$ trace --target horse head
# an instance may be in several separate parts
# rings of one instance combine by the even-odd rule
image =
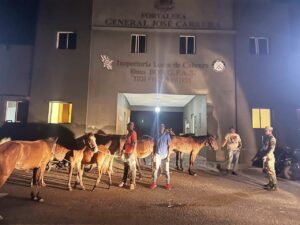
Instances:
[[[166,133],[169,133],[170,136],[175,136],[176,135],[172,129],[173,128],[168,128],[170,129],[165,129]]]
[[[5,143],[11,141],[11,138],[10,137],[6,137],[0,140],[0,145]]]
[[[117,155],[121,155],[122,153],[123,148],[124,150],[126,139],[126,135],[122,136],[120,138],[120,147],[118,153],[117,151]]]
[[[52,154],[52,157],[55,157],[56,151],[56,147],[58,139],[58,137],[49,137],[46,141],[48,145],[51,150]]]
[[[216,151],[219,150],[219,145],[217,141],[217,138],[215,136],[208,134],[205,141],[206,143],[205,142],[206,146],[208,146],[212,148],[212,149]]]
[[[96,142],[96,138],[94,134],[91,131],[90,133],[86,133],[84,136],[84,137],[83,141],[86,146],[93,150],[94,154],[95,153],[98,151],[98,147]]]

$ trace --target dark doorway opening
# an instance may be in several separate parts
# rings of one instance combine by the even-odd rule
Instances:
[[[166,128],[172,128],[175,134],[179,135],[177,134],[183,133],[183,112],[166,112],[162,111],[158,113],[151,111],[132,111],[130,120],[134,122],[135,124],[135,128],[137,132],[139,137],[143,136],[144,135],[149,135],[153,137],[157,134],[159,125],[160,123],[164,123],[166,126]]]

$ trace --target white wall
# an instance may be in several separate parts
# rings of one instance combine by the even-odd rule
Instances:
[[[183,125],[185,132],[186,133],[193,133],[198,136],[207,135],[207,113],[206,104],[207,106],[206,100],[206,96],[204,95],[198,95],[193,98],[184,108],[184,112]],[[185,129],[186,124],[188,124],[189,128]],[[194,125],[193,123],[194,120]]]

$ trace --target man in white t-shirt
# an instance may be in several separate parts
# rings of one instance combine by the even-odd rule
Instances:
[[[231,127],[229,130],[229,133],[226,134],[224,142],[222,146],[223,147],[227,146],[228,153],[228,157],[227,174],[231,169],[231,167],[233,159],[233,157],[235,161],[233,167],[232,173],[233,175],[237,175],[236,170],[237,172],[238,163],[240,152],[242,145],[241,139],[239,135],[239,134],[236,133],[235,128]]]

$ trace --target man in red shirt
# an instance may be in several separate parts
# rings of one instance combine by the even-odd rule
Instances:
[[[123,147],[122,159],[124,162],[124,170],[123,179],[121,183],[120,182],[119,187],[124,187],[126,184],[129,170],[130,168],[131,174],[131,181],[130,188],[131,190],[135,189],[136,184],[135,179],[136,181],[136,157],[134,153],[135,149],[136,149],[137,139],[137,134],[135,130],[134,129],[134,124],[135,123],[131,122],[127,124],[128,135],[127,133],[125,143]]]

